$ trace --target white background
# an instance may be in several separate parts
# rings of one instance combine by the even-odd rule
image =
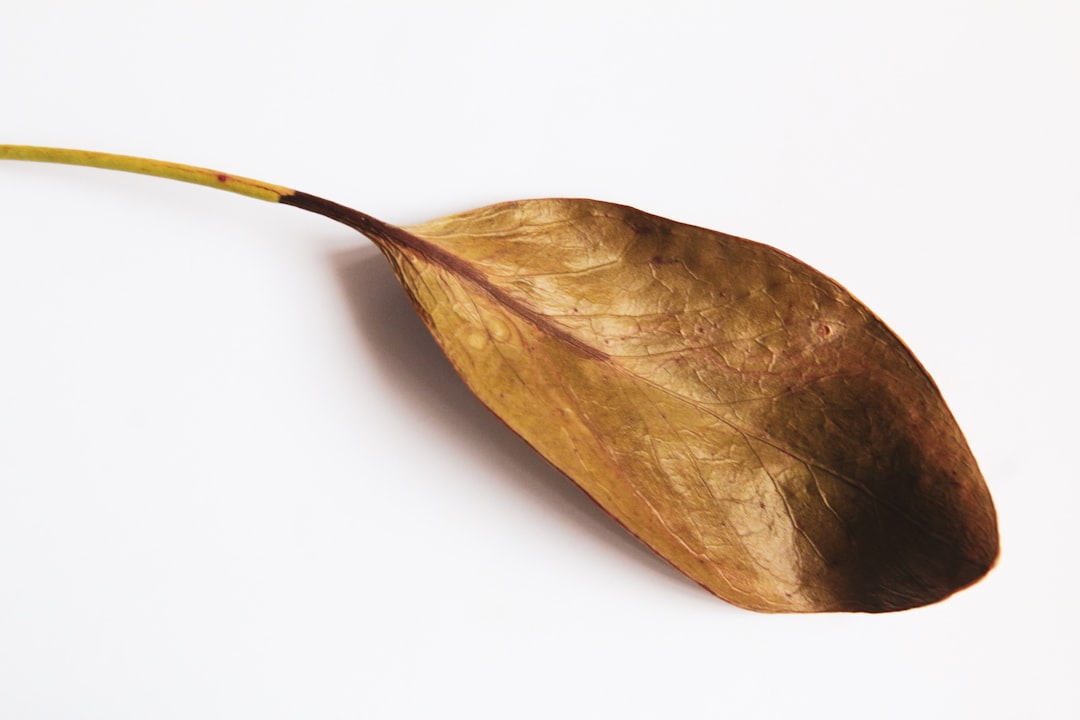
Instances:
[[[429,339],[381,258],[363,238],[322,218],[202,188],[98,170],[0,163],[0,718],[759,718],[1075,717],[1080,711],[1077,602],[1077,249],[1080,232],[1080,9],[1072,2],[637,3],[179,2],[38,0],[5,6],[0,54],[0,142],[77,147],[171,159],[283,183],[403,224],[522,197],[586,195],[775,244],[838,279],[897,330],[935,376],[978,457],[999,509],[1003,554],[985,581],[934,607],[890,615],[763,616],[737,609],[706,594],[633,541],[473,400]]]

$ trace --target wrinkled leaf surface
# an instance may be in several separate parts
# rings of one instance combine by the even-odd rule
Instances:
[[[616,520],[689,577],[735,605],[761,611],[887,611],[934,602],[979,579],[995,562],[998,546],[994,506],[969,447],[929,375],[890,330],[842,287],[810,267],[770,247],[607,203],[558,199],[504,203],[405,229],[372,232],[433,334],[467,384],[496,415],[580,486]]]

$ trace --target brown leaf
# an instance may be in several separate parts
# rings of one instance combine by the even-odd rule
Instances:
[[[500,204],[402,230],[327,200],[261,181],[179,164],[79,150],[0,145],[0,158],[79,164],[172,178],[295,206],[338,220],[368,235],[380,247],[431,331],[469,387],[501,419],[580,486],[621,524],[688,576],[731,603],[759,611],[889,611],[935,602],[981,578],[997,560],[998,540],[994,505],[966,441],[933,382],[901,340],[838,284],[793,258],[764,245],[650,215],[628,207],[586,200],[533,200]]]
[[[622,525],[683,572],[720,597],[748,609],[775,612],[898,610],[937,601],[985,575],[998,554],[994,505],[967,444],[932,380],[900,340],[844,288],[802,263],[766,245],[652,216],[628,207],[587,200],[550,199],[500,204],[401,230],[367,219],[348,221],[376,240],[438,342],[469,387],[496,415],[581,487]]]

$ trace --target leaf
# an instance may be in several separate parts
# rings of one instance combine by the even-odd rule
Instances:
[[[931,379],[905,346],[876,317],[835,282],[775,248],[667,220],[624,206],[585,200],[552,199],[504,203],[405,229],[362,227],[380,246],[428,327],[468,386],[497,416],[583,489],[615,519],[685,574],[728,602],[757,611],[888,611],[932,603],[981,578],[995,562],[998,546],[994,506],[968,445]]]
[[[395,227],[344,206],[284,187],[207,169],[134,157],[66,149],[0,145],[0,158],[76,164],[135,172],[200,184],[319,213],[363,232],[379,246],[437,341],[470,388],[493,412],[653,550],[713,593],[741,607],[767,612],[889,611],[935,602],[981,578],[999,554],[996,516],[991,497],[965,439],[930,377],[901,341],[874,315],[834,281],[778,250],[740,238],[659,218],[625,206],[586,200],[549,199],[504,203],[409,228]]]

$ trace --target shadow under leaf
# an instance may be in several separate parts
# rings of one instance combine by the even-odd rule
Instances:
[[[500,476],[567,526],[569,530],[603,543],[624,557],[700,593],[696,585],[619,526],[580,489],[511,431],[472,394],[447,360],[410,303],[381,254],[372,245],[331,253],[329,260],[341,286],[360,339],[374,355],[378,369],[403,402],[415,403],[425,408],[425,414],[454,439],[457,445],[474,449],[494,465]]]

